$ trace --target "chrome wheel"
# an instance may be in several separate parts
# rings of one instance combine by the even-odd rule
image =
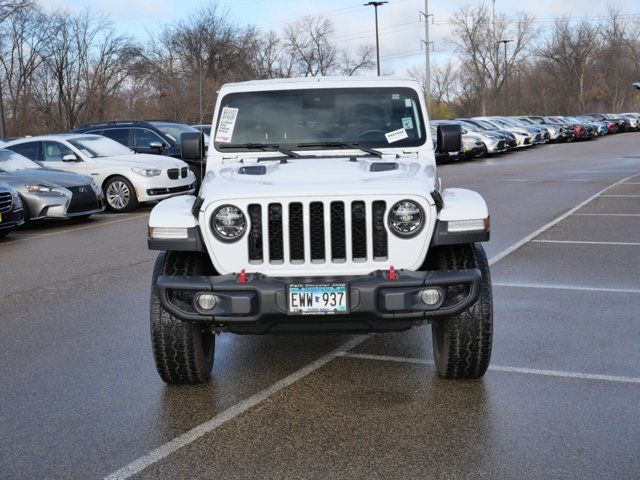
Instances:
[[[119,210],[126,208],[130,201],[131,197],[131,192],[128,186],[123,182],[119,180],[115,180],[109,184],[106,193],[107,201],[112,208]]]

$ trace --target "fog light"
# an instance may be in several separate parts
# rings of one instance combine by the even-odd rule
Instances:
[[[198,306],[204,310],[210,310],[214,308],[217,302],[217,296],[210,294],[200,294],[197,299]]]
[[[437,304],[440,300],[441,295],[439,289],[431,288],[422,290],[421,295],[421,300],[427,305],[432,306]]]

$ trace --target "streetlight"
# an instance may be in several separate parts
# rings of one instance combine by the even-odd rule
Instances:
[[[505,115],[508,116],[509,114],[509,109],[508,86],[508,82],[507,59],[507,44],[513,41],[511,40],[499,40],[498,45],[503,42],[504,46],[504,64],[505,86]]]
[[[379,44],[378,23],[378,19],[377,8],[382,5],[388,3],[388,1],[371,1],[366,4],[363,4],[363,6],[374,6],[375,12],[375,17],[376,39],[376,46],[377,68],[377,75],[380,76],[380,63]]]

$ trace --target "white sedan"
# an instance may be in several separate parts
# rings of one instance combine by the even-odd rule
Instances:
[[[186,163],[179,159],[147,154],[136,154],[130,149],[111,139],[98,135],[74,134],[62,134],[22,138],[8,142],[4,146],[48,168],[67,171],[89,176],[102,188],[105,194],[107,206],[112,210],[118,212],[130,211],[136,207],[138,203],[159,200],[173,196],[195,193],[196,177]]]

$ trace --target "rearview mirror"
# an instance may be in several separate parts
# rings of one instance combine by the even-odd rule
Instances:
[[[62,157],[62,161],[65,162],[78,162],[80,161],[76,155],[74,154],[67,154]]]
[[[443,153],[448,153],[459,152],[462,147],[462,126],[455,124],[442,124],[437,126],[437,151]]]
[[[163,143],[159,142],[152,142],[150,143],[149,144],[149,148],[160,150],[163,150],[165,146],[164,145]]]
[[[181,134],[181,155],[182,159],[191,160],[199,160],[204,158],[204,145],[205,145],[203,132],[186,132]]]

